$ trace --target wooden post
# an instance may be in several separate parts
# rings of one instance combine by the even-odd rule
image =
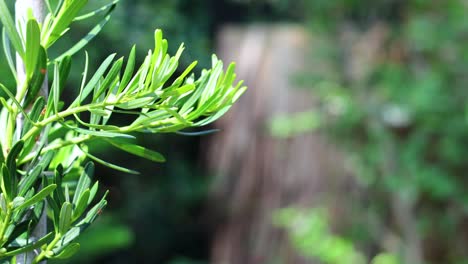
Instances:
[[[300,26],[292,25],[253,25],[245,27],[228,26],[223,28],[219,35],[219,53],[224,61],[237,61],[239,79],[244,79],[249,89],[228,114],[214,126],[223,130],[208,139],[212,147],[208,152],[208,164],[217,174],[212,201],[209,208],[219,208],[212,251],[212,263],[241,263],[248,264],[271,263],[311,263],[296,253],[282,230],[273,226],[273,215],[278,209],[291,206],[296,207],[308,207],[323,206],[323,195],[333,188],[332,179],[342,165],[338,154],[316,133],[312,131],[287,138],[274,138],[269,131],[269,123],[273,117],[279,114],[291,114],[312,110],[314,101],[310,89],[299,89],[293,80],[304,68],[310,43],[307,30]]]

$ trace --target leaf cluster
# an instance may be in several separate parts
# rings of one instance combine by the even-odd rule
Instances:
[[[14,20],[4,0],[0,0],[0,20],[3,26],[3,45],[6,58],[17,84],[17,89],[0,84],[0,88],[6,96],[0,98],[2,106],[0,113],[0,181],[1,185],[0,204],[0,258],[10,259],[19,254],[34,250],[39,252],[32,263],[37,263],[48,258],[65,258],[74,254],[79,248],[79,244],[73,242],[94,220],[106,205],[105,194],[97,203],[93,202],[98,190],[98,183],[91,181],[95,165],[87,159],[130,174],[138,172],[103,160],[89,152],[87,144],[94,140],[101,140],[118,149],[157,162],[164,162],[165,158],[157,152],[136,144],[134,140],[138,133],[162,133],[175,132],[182,133],[187,128],[204,126],[220,118],[246,90],[241,81],[236,83],[235,64],[230,64],[224,71],[223,64],[216,56],[212,55],[212,68],[203,70],[198,77],[192,72],[197,62],[192,63],[178,75],[178,64],[184,49],[183,43],[174,56],[168,53],[168,43],[159,29],[154,31],[154,50],[149,50],[141,65],[136,64],[136,47],[132,48],[125,62],[123,57],[116,59],[116,54],[109,55],[92,74],[89,70],[90,59],[87,53],[78,95],[71,104],[65,104],[62,98],[67,91],[66,83],[73,60],[72,56],[86,46],[108,21],[118,1],[110,2],[93,11],[82,14],[88,0],[60,0],[54,5],[46,1],[48,11],[44,21],[40,23],[35,19],[30,9],[26,18]],[[94,17],[101,17],[100,21],[83,39],[55,58],[50,58],[48,51],[69,30],[72,23]],[[52,219],[53,229],[42,237],[32,237],[31,234],[44,212]],[[25,77],[17,73],[14,54],[23,62]],[[117,115],[132,117],[129,124],[119,124]],[[49,95],[42,90],[50,81]]]

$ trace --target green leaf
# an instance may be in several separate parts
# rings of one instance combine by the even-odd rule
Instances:
[[[115,4],[109,4],[112,5],[107,14],[96,26],[92,28],[90,32],[84,37],[80,40],[72,47],[70,49],[63,53],[57,58],[54,60],[60,60],[67,56],[71,56],[75,54],[88,44],[95,36],[97,36],[102,29],[107,23],[110,19],[111,15],[111,12],[114,10]],[[116,2],[118,1],[113,1]]]
[[[84,212],[89,204],[88,202],[90,197],[90,190],[88,189],[86,189],[81,195],[79,199],[77,204],[75,204],[75,207],[73,213],[73,221],[77,220]]]
[[[19,184],[19,190],[18,195],[20,196],[24,196],[36,182],[43,170],[43,166],[36,166],[22,178]]]
[[[123,138],[130,138],[130,139],[134,138],[134,136],[117,132],[113,132],[100,130],[99,131],[84,129],[66,124],[67,123],[62,123],[64,126],[81,134],[104,138],[114,138],[118,137]]]
[[[55,233],[51,232],[41,238],[37,241],[36,242],[27,244],[18,249],[9,251],[1,255],[7,257],[12,256],[16,256],[22,253],[28,252],[39,248],[44,245],[50,242],[52,239]]]
[[[88,201],[88,205],[92,202],[98,190],[99,183],[97,180],[92,187],[90,191],[90,195]]]
[[[54,63],[54,78],[51,89],[49,97],[50,98],[52,99],[53,104],[48,103],[47,107],[50,109],[54,109],[56,115],[59,111],[58,106],[59,108],[60,88],[60,78],[59,67],[58,63]]]
[[[193,123],[189,121],[181,115],[176,111],[167,107],[160,108],[166,111],[179,121],[182,124],[186,126],[192,126]]]
[[[2,164],[1,171],[2,175],[1,180],[1,186],[2,192],[5,196],[5,198],[7,201],[11,201],[9,200],[13,199],[14,195],[12,195],[12,180],[9,172],[5,164]]]
[[[111,140],[107,140],[109,143],[118,148],[122,150],[137,156],[156,162],[164,162],[166,161],[163,155],[159,153],[141,146],[135,144],[127,143],[121,141]]]
[[[103,160],[97,157],[82,149],[82,150],[85,154],[88,157],[92,160],[107,167],[123,172],[131,174],[135,174],[135,175],[139,174],[139,172],[111,163]]]
[[[19,34],[16,29],[14,21],[8,8],[4,0],[0,0],[0,21],[1,21],[8,36],[13,46],[20,56],[20,57],[24,58],[24,51],[21,39]]]
[[[17,167],[16,164],[16,160],[23,149],[24,144],[25,143],[21,140],[14,145],[8,154],[6,161],[6,165],[10,173],[13,174],[12,177],[17,175],[16,174]]]
[[[72,243],[62,248],[60,252],[52,257],[54,259],[66,259],[71,257],[78,252],[80,248],[80,244],[78,243]]]
[[[78,226],[92,223],[101,212],[103,208],[107,205],[107,201],[105,199],[108,193],[107,190],[106,192],[99,202],[92,208],[90,209],[86,215],[82,220],[78,222]]]
[[[59,245],[53,250],[57,250],[58,253],[62,248],[70,243],[80,235],[96,218],[107,204],[107,202],[105,199],[106,195],[107,197],[107,192],[106,192],[102,199],[91,209],[81,221],[77,223],[77,225],[73,227],[64,235],[62,237],[57,245]]]
[[[171,86],[178,87],[181,85],[186,77],[193,69],[197,64],[199,62],[195,61],[191,63],[184,71],[173,83]]]
[[[202,104],[199,104],[199,107],[188,115],[187,119],[192,120],[197,118],[203,115],[207,115],[211,113],[206,112],[209,110],[218,103],[219,99],[218,98],[220,91],[217,91],[217,94],[216,94],[211,97],[206,101]]]
[[[12,202],[12,207],[13,209],[19,207],[20,205],[24,203],[25,199],[24,197],[18,196],[14,198]]]
[[[8,209],[6,200],[5,196],[5,192],[1,192],[3,193],[0,193],[0,208],[2,213],[3,213],[7,212]]]
[[[108,116],[112,113],[111,112],[99,109],[95,108],[88,108],[87,110],[92,113],[90,120],[91,123],[83,122],[85,121],[81,120],[77,114],[73,114],[76,120],[80,124],[89,128],[90,128],[94,129],[89,131],[96,132],[106,132],[112,133],[115,135],[122,135],[117,132],[108,132],[111,131],[119,131],[120,127],[113,125],[98,125],[99,121],[102,116]],[[126,135],[122,137],[127,137]],[[98,130],[93,130],[96,129]],[[110,136],[113,137],[115,136]],[[121,137],[123,136],[118,136]]]
[[[202,73],[201,77],[195,82],[196,87],[195,91],[184,104],[179,112],[183,113],[187,112],[192,106],[194,106],[197,101],[203,93],[206,87],[206,83],[208,82],[210,75],[210,71],[203,70]]]
[[[54,184],[52,184],[45,187],[32,197],[24,202],[22,205],[14,209],[17,210],[21,210],[40,202],[44,199],[50,194],[51,194],[56,187],[56,185]]]
[[[89,188],[91,184],[91,180],[93,176],[94,172],[94,165],[92,162],[88,162],[85,166],[77,184],[72,202],[76,205],[85,190]]]
[[[111,113],[112,112],[107,110],[95,108],[90,108],[88,109],[91,114],[102,117],[106,117],[110,115]],[[117,126],[116,128],[118,128]]]
[[[45,104],[45,102],[44,97],[41,96],[37,98],[32,107],[29,115],[29,119],[32,121],[26,120],[25,121],[23,126],[22,135],[23,137],[35,124],[39,119],[44,108]]]
[[[68,76],[70,72],[71,66],[71,56],[65,56],[60,60],[59,65],[59,74],[60,82],[59,86],[60,88],[60,93],[62,93],[65,87],[66,80],[68,79]]]
[[[146,106],[152,103],[156,98],[157,97],[153,94],[150,94],[147,96],[135,99],[132,99],[128,101],[121,103],[117,104],[116,106],[123,109],[132,109],[141,108]]]
[[[86,82],[87,77],[88,73],[89,63],[89,56],[87,51],[85,51],[85,61],[84,68],[82,74],[82,78],[79,93],[81,95],[83,93]],[[71,105],[71,106],[78,105],[80,104],[81,100],[78,100],[78,102],[75,100]]]
[[[122,79],[119,85],[119,90],[118,88],[117,94],[120,94],[130,81],[132,77],[133,72],[135,67],[135,58],[136,50],[135,46],[133,46],[130,52],[129,56],[124,73],[122,77]]]
[[[213,63],[211,72],[210,77],[202,94],[200,98],[199,105],[199,106],[204,104],[216,91],[218,81],[223,72],[223,66],[222,61],[218,60],[216,56],[214,54],[212,58]]]
[[[37,98],[37,96],[41,88],[42,88],[47,71],[47,54],[45,50],[42,46],[39,46],[38,56],[36,66],[31,78],[28,82],[28,91],[26,95],[25,101],[23,104],[25,108],[29,107],[30,103]]]
[[[72,222],[72,215],[73,207],[71,203],[67,202],[64,202],[62,206],[60,211],[59,222],[58,232],[63,235],[64,234],[68,231],[70,226]]]
[[[82,90],[78,96],[78,98],[72,103],[72,107],[73,106],[79,105],[82,101],[86,99],[88,95],[92,92],[94,88],[98,83],[100,79],[104,74],[107,69],[112,62],[115,56],[115,54],[110,54],[104,61],[100,66],[91,79]]]
[[[46,198],[48,207],[50,207],[52,214],[52,218],[54,226],[54,229],[56,233],[58,232],[58,228],[59,218],[60,208],[57,200],[53,198],[50,196],[49,196]]]
[[[115,62],[109,71],[105,78],[101,83],[99,88],[95,94],[93,96],[93,101],[97,101],[95,100],[104,93],[107,89],[111,88],[113,87],[109,87],[112,82],[119,76],[121,68],[122,68],[123,60],[121,57],[120,59]]]
[[[188,95],[193,92],[194,89],[195,91],[195,85],[191,84],[187,84],[180,87],[176,87],[171,89],[165,89],[161,96],[162,99],[167,99],[165,98],[172,97],[181,98]]]
[[[64,5],[64,1],[68,1],[66,0],[58,0],[56,4],[56,6],[54,12],[50,12],[53,14],[53,17],[56,17],[60,11],[63,5]],[[46,0],[48,1],[50,0]]]
[[[45,3],[47,7],[49,14],[47,15],[55,14],[53,9],[52,8],[50,1],[51,0],[45,0]]]
[[[15,81],[17,81],[17,74],[15,66],[15,63],[13,58],[9,40],[7,34],[4,27],[3,29],[2,27],[2,40],[5,57],[6,57],[10,70],[12,73],[14,77]]]
[[[157,109],[157,110],[152,111],[138,117],[131,125],[132,127],[141,126],[149,126],[150,123],[163,120],[170,117],[170,113],[169,115],[167,111],[161,109]]]
[[[204,126],[211,123],[215,121],[225,114],[231,107],[231,105],[229,105],[219,110],[219,111],[212,115],[194,124],[196,126]]]
[[[54,174],[54,180],[56,185],[57,183],[57,188],[55,189],[53,193],[53,197],[58,203],[59,204],[63,204],[67,199],[64,194],[63,186],[62,185],[64,174],[63,168],[62,164],[60,164],[56,166]]]
[[[103,6],[91,12],[89,12],[83,15],[79,16],[74,19],[74,21],[78,21],[90,18],[109,9],[109,10],[115,7],[119,0],[114,0],[114,1]]]
[[[29,116],[25,111],[21,104],[17,101],[15,97],[10,90],[0,83],[0,89],[2,89],[12,101],[18,108],[18,109],[24,116],[27,119],[31,122],[31,121],[29,118]],[[11,107],[10,104],[6,103],[6,102],[3,97],[0,97],[0,100],[2,100],[2,105],[3,103],[4,107],[8,108],[9,111],[11,111]]]
[[[43,42],[42,45],[47,48],[51,46],[64,32],[66,32],[70,24],[76,16],[81,9],[87,4],[88,0],[74,0],[72,1],[68,1],[69,5],[62,5],[58,13],[54,19],[50,27],[41,38]]]
[[[24,61],[27,79],[31,78],[36,67],[39,55],[40,43],[40,31],[38,23],[35,19],[31,19],[27,21],[26,28],[26,42],[25,57]]]
[[[136,87],[138,89],[144,89],[145,85],[145,82],[149,75],[148,74],[149,70],[150,71],[152,63],[151,58],[152,58],[152,54],[151,50],[150,50],[145,58],[142,65],[140,69],[141,71],[141,73],[139,77],[138,84]],[[126,92],[129,93],[134,91],[129,90],[129,91]]]
[[[200,136],[212,134],[220,131],[220,129],[210,129],[208,130],[201,131],[189,132],[180,131],[174,132],[177,134],[185,136]]]

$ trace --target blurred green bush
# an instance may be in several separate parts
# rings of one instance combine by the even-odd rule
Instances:
[[[376,264],[397,264],[402,263],[394,255],[387,253],[379,253],[369,262],[363,253],[358,250],[350,240],[340,236],[334,235],[329,224],[330,218],[324,208],[307,209],[291,208],[277,210],[273,217],[273,221],[276,226],[285,228],[290,238],[293,245],[299,252],[303,256],[312,261],[317,260],[325,264],[363,264],[367,263]]]
[[[413,221],[422,246],[422,253],[425,263],[468,263],[468,240],[462,233],[467,233],[468,198],[466,173],[468,166],[467,74],[468,6],[465,1],[458,0],[436,1],[391,1],[324,0],[307,2],[310,29],[321,41],[316,41],[310,61],[317,65],[326,65],[318,72],[311,68],[299,78],[302,85],[314,88],[313,93],[320,96],[321,103],[312,120],[319,120],[321,130],[346,151],[359,186],[366,199],[344,205],[353,208],[349,228],[343,236],[363,247],[382,246],[384,238],[378,235],[390,230],[399,236],[404,236],[404,226],[398,221],[395,200],[405,203],[409,209],[409,218]],[[375,61],[363,67],[370,67],[369,73],[358,78],[351,73],[356,69],[349,69],[351,57],[356,56],[353,43],[344,41],[351,39],[342,37],[351,30],[362,36],[378,24],[388,31]],[[378,231],[371,229],[372,224],[362,219],[373,219],[379,223]],[[287,131],[275,131],[276,135],[295,130],[287,127]]]

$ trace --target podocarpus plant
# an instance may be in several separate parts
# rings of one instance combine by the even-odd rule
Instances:
[[[235,84],[234,63],[223,72],[223,63],[213,55],[211,69],[205,70],[197,78],[192,72],[197,62],[191,64],[177,77],[178,60],[184,48],[182,44],[174,56],[167,54],[168,44],[159,29],[154,32],[155,45],[139,66],[135,64],[136,48],[132,48],[125,64],[123,58],[115,59],[115,54],[109,55],[93,74],[88,71],[89,60],[87,53],[78,95],[71,103],[66,104],[61,100],[72,61],[72,56],[84,47],[101,29],[109,19],[117,1],[106,4],[94,11],[80,15],[88,0],[66,0],[54,1],[55,5],[47,0],[32,0],[42,3],[45,11],[44,20],[37,18],[38,10],[27,9],[24,16],[13,18],[4,0],[0,0],[0,19],[3,25],[3,49],[17,84],[17,89],[0,84],[4,96],[0,97],[2,107],[0,115],[0,188],[0,259],[6,262],[17,261],[18,255],[33,252],[29,260],[20,259],[22,263],[37,263],[49,258],[68,258],[79,250],[79,244],[73,242],[95,219],[106,204],[105,194],[94,203],[99,183],[92,180],[94,165],[90,160],[127,173],[135,173],[135,171],[105,161],[88,152],[87,144],[94,140],[104,141],[118,149],[160,163],[165,160],[161,154],[134,143],[134,137],[139,133],[158,133],[177,132],[189,127],[200,127],[210,123],[223,115],[246,89],[241,82]],[[86,36],[67,51],[56,57],[49,57],[49,51],[57,40],[67,33],[72,22],[100,15],[104,18]],[[41,217],[46,214],[50,217],[52,225],[47,233],[34,232]],[[115,125],[114,113],[130,116],[134,120],[125,125]],[[43,91],[50,81],[50,91]]]

